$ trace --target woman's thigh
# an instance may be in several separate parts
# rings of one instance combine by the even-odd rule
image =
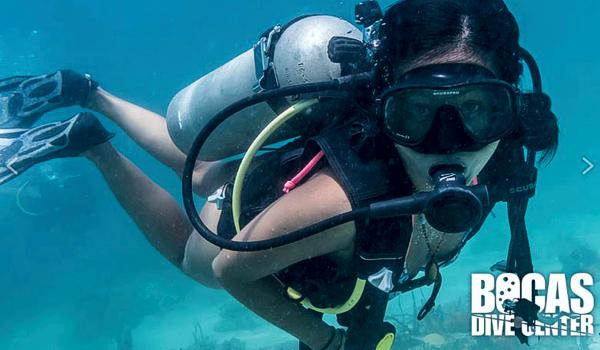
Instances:
[[[213,272],[212,265],[213,261],[220,251],[220,248],[209,242],[194,230],[188,239],[185,249],[185,254],[182,263],[182,270],[192,278],[207,287],[217,289],[222,288],[215,277]],[[214,203],[207,202],[203,207],[200,214],[202,220],[211,231],[216,232],[217,228],[222,212]]]

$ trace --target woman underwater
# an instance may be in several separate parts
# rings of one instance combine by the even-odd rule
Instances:
[[[523,146],[534,152],[554,152],[558,142],[558,127],[548,99],[527,99],[528,113],[520,109],[526,97],[517,90],[523,70],[518,25],[502,0],[406,0],[389,7],[381,20],[381,39],[369,93],[318,134],[291,143],[257,161],[254,178],[277,173],[264,181],[278,185],[284,183],[321,150],[325,156],[298,187],[266,204],[259,191],[244,200],[261,211],[247,214],[242,230],[237,234],[223,212],[228,207],[209,200],[199,214],[209,229],[235,241],[253,242],[277,237],[378,201],[432,190],[437,169],[460,169],[467,184],[482,183],[502,188],[507,168],[525,161],[507,156],[522,153]],[[258,315],[299,339],[305,349],[369,349],[381,338],[363,344],[356,333],[340,331],[322,321],[322,314],[304,307],[290,296],[290,291],[301,293],[323,309],[344,302],[355,286],[356,275],[362,275],[386,293],[397,289],[381,286],[388,267],[363,265],[357,261],[383,256],[400,291],[414,281],[418,273],[451,262],[484,221],[492,206],[484,208],[484,215],[474,229],[448,235],[432,227],[424,215],[358,220],[339,225],[294,243],[258,252],[241,252],[218,248],[198,234],[176,201],[109,143],[112,136],[91,113],[83,112],[66,121],[30,128],[47,111],[76,104],[108,117],[155,158],[181,175],[187,156],[174,145],[163,117],[108,93],[89,77],[69,71],[62,71],[41,77],[11,77],[0,82],[0,157],[0,184],[10,180],[35,164],[59,157],[85,156],[100,170],[115,196],[152,245],[173,264],[206,287],[224,289]],[[194,171],[194,193],[206,198],[232,179],[239,163],[235,161],[197,161]],[[351,321],[338,318],[342,325],[364,324],[366,333],[371,319],[361,314]],[[366,308],[385,314],[385,309],[376,292]],[[374,112],[374,100],[380,100],[383,107]]]

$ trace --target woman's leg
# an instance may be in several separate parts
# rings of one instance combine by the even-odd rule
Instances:
[[[313,348],[322,348],[332,335],[332,329],[314,314],[284,297],[281,285],[270,275],[285,267],[310,257],[338,251],[350,247],[353,240],[352,224],[342,226],[289,246],[272,250],[265,253],[234,253],[226,250],[219,254],[220,259],[213,259],[220,251],[196,235],[191,236],[193,229],[174,199],[113,148],[108,143],[94,149],[86,154],[100,169],[118,200],[154,246],[170,261],[206,285],[223,285],[234,297],[267,320],[292,334]],[[284,201],[261,214],[236,240],[251,240],[264,238],[304,226],[307,222],[316,221],[351,209],[341,187],[329,176],[320,176],[303,186],[305,190],[287,196]],[[185,160],[185,155],[175,147],[169,136],[164,118],[99,89],[94,94],[87,107],[104,114],[118,124],[139,144],[159,160],[180,174]],[[198,162],[196,186],[200,194],[208,195],[231,175],[235,165],[224,166],[219,162]],[[214,220],[218,217],[211,203],[204,209],[204,216]],[[202,271],[207,265],[211,261],[219,279]],[[311,210],[297,210],[304,204]],[[334,193],[326,194],[328,186]],[[214,230],[216,221],[209,224]],[[201,272],[199,276],[189,271]],[[293,212],[305,215],[289,215]]]
[[[169,136],[165,118],[155,113],[117,97],[98,87],[90,94],[86,107],[103,114],[118,125],[138,144],[162,163],[174,170],[180,176],[187,156],[177,148]],[[228,179],[232,176],[237,168],[237,162],[206,162],[198,161],[194,177],[194,188],[197,194],[205,197],[211,194]]]
[[[137,225],[152,245],[169,261],[195,279],[208,287],[218,288],[219,284],[214,277],[211,266],[212,261],[219,251],[217,247],[202,239],[199,235],[194,234],[192,242],[189,237],[194,231],[186,216],[171,195],[152,181],[137,167],[120,153],[109,143],[104,143],[83,154],[94,163],[101,172],[118,201]],[[215,221],[218,217],[218,212],[210,211],[210,206],[202,212],[203,219],[210,226],[216,226]],[[189,266],[186,249],[194,251],[194,264]]]

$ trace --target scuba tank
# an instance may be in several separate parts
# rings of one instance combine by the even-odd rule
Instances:
[[[228,105],[262,91],[294,85],[327,81],[342,77],[342,64],[332,62],[328,55],[328,43],[333,36],[362,40],[362,32],[349,22],[333,16],[313,15],[298,18],[283,26],[276,26],[266,32],[254,47],[238,56],[219,68],[202,77],[176,94],[169,106],[167,114],[167,124],[170,135],[174,142],[184,153],[188,152],[194,139],[212,117]],[[280,113],[307,96],[303,95],[272,99],[240,111],[221,125],[207,141],[198,159],[209,161],[217,160],[245,152],[255,137]],[[292,121],[279,129],[268,141],[273,143],[299,136],[315,133],[334,117],[334,111],[339,111],[343,104],[340,99],[335,99],[337,93],[333,92],[326,96],[332,98],[304,112]]]

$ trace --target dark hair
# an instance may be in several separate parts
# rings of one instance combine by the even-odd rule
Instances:
[[[381,30],[381,49],[378,56],[378,68],[383,82],[390,82],[394,75],[394,70],[399,64],[412,62],[422,57],[454,49],[461,48],[491,63],[496,71],[500,74],[499,78],[513,84],[517,84],[522,71],[519,53],[519,29],[515,19],[502,0],[406,0],[393,5],[386,11]]]

